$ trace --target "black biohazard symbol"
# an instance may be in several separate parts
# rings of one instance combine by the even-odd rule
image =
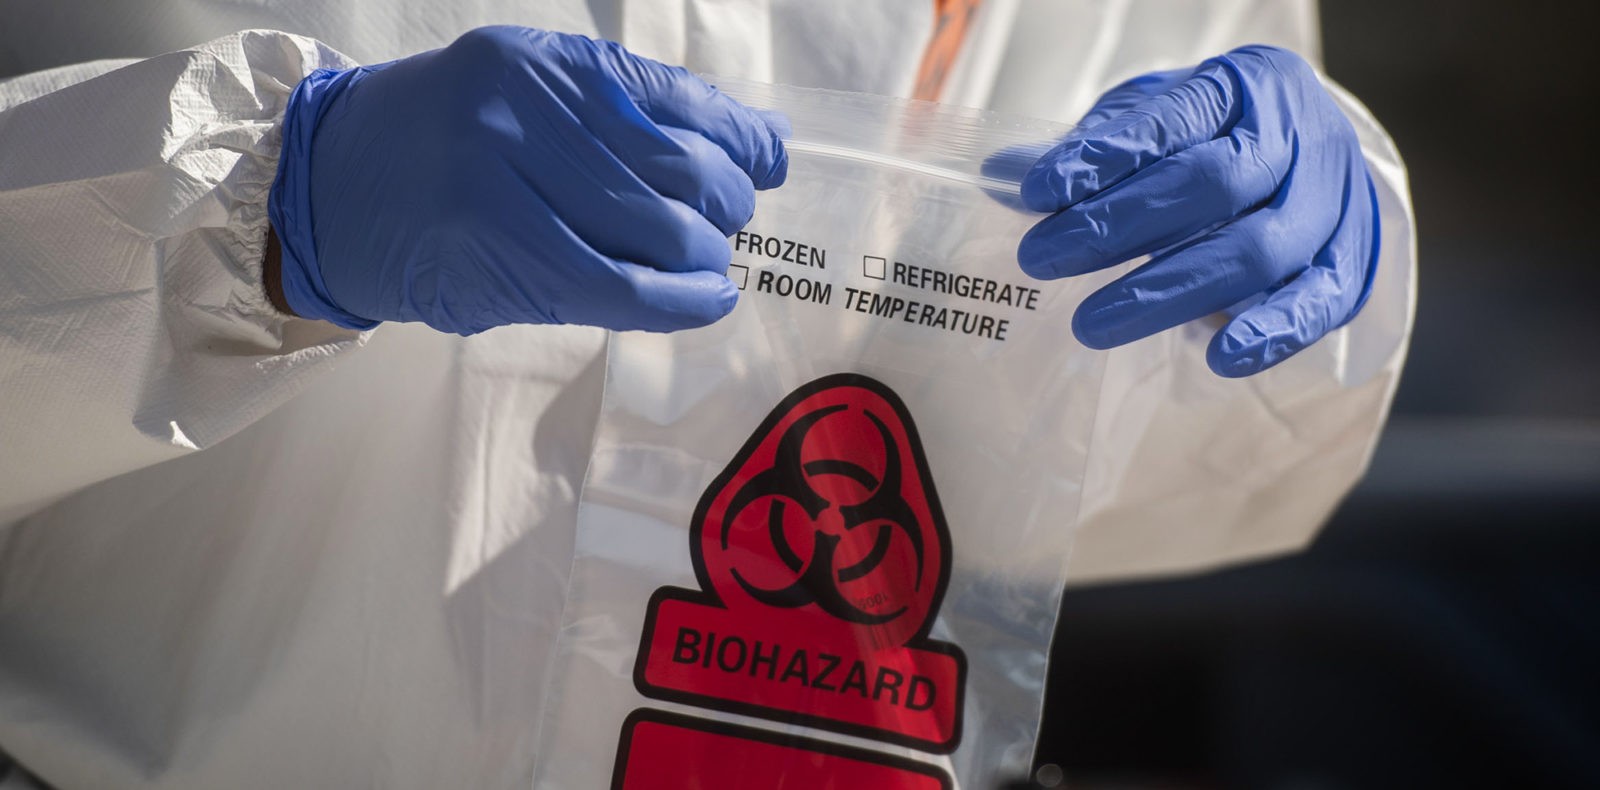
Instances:
[[[807,435],[820,419],[848,408],[841,404],[821,407],[791,423],[779,442],[774,466],[752,477],[732,498],[719,540],[724,551],[729,548],[729,531],[737,515],[763,497],[771,497],[767,516],[768,530],[776,555],[796,576],[795,582],[777,589],[760,588],[746,580],[736,567],[732,577],[753,599],[772,607],[793,608],[815,603],[825,612],[848,622],[870,625],[888,623],[906,612],[907,607],[876,614],[857,608],[841,591],[839,585],[863,578],[877,568],[888,554],[894,531],[899,531],[911,543],[916,561],[915,586],[920,587],[924,568],[924,545],[915,514],[902,495],[900,454],[893,451],[894,439],[885,423],[869,410],[865,412],[888,449],[881,479],[856,462],[840,459],[821,459],[802,462],[801,447]],[[798,507],[815,524],[827,510],[836,508],[846,531],[875,524],[876,530],[870,550],[861,559],[843,568],[836,567],[836,556],[841,537],[815,528],[808,561],[792,546],[784,528],[786,512],[790,506]],[[854,481],[872,494],[856,504],[833,504],[810,484],[811,476],[836,473]]]

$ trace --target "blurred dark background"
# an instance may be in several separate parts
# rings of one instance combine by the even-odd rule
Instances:
[[[1418,224],[1420,283],[1415,335],[1392,417],[1369,473],[1305,554],[1191,578],[1072,590],[1064,598],[1034,783],[1018,787],[1223,787],[1311,789],[1406,787],[1600,787],[1600,350],[1600,261],[1594,251],[1600,192],[1592,105],[1600,72],[1596,4],[1579,2],[1322,0],[1324,55],[1328,72],[1367,104],[1392,134],[1408,164]]]

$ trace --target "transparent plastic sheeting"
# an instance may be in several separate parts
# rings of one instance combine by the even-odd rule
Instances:
[[[754,220],[734,238],[730,277],[743,290],[735,312],[712,327],[669,335],[626,333],[612,336],[603,407],[579,514],[576,552],[554,674],[546,693],[536,788],[987,788],[1028,771],[1037,729],[1051,636],[1074,530],[1103,358],[1076,345],[1068,326],[1084,285],[1030,280],[1015,266],[1015,245],[1038,216],[1017,207],[1016,168],[993,155],[1020,148],[1035,153],[1067,131],[1057,125],[920,102],[717,80],[736,99],[785,113],[793,127],[788,180],[782,188],[758,194]]]

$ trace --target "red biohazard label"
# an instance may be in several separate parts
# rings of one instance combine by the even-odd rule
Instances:
[[[690,551],[701,589],[660,588],[650,602],[634,676],[637,688],[646,696],[817,727],[944,754],[959,743],[966,661],[958,647],[928,638],[950,573],[951,541],[915,427],[902,401],[884,385],[863,375],[839,374],[810,382],[780,403],[701,497],[690,531]]]
[[[612,790],[746,790],[750,788],[829,788],[833,790],[950,790],[952,783],[943,770],[911,760],[807,738],[787,737],[766,731],[646,709],[633,712],[625,722],[612,781]]]

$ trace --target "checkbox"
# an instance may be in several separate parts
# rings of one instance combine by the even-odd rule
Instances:
[[[863,256],[863,270],[864,276],[868,278],[882,280],[886,279],[886,261],[883,257],[867,256]]]
[[[726,275],[730,281],[734,282],[739,290],[744,290],[747,284],[749,271],[749,267],[744,265],[734,264],[730,264]]]

